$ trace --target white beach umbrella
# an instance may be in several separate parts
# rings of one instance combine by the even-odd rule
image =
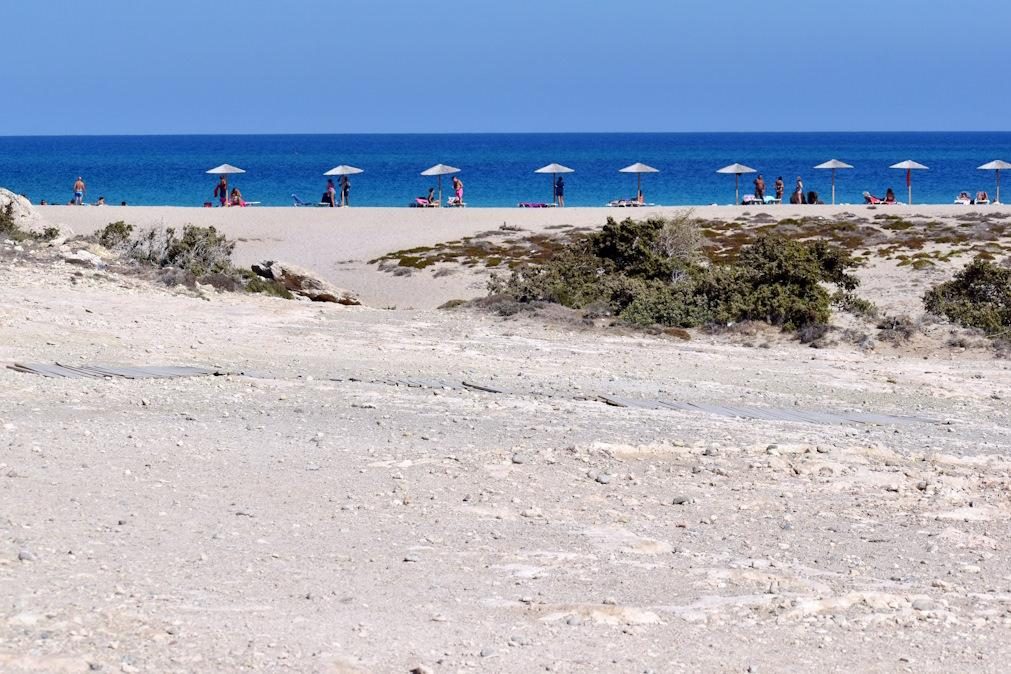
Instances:
[[[757,170],[742,164],[735,163],[717,170],[717,173],[728,174],[735,174],[735,205],[740,204],[739,189],[739,176],[746,173],[757,173]]]
[[[830,169],[832,172],[832,204],[835,205],[835,171],[838,169],[853,169],[853,166],[835,159],[833,159],[816,166],[814,168],[823,170]]]
[[[626,173],[632,173],[637,174],[637,191],[636,198],[641,192],[641,176],[645,173],[658,173],[660,170],[642,163],[638,162],[619,170],[619,172]]]
[[[216,175],[223,175],[242,174],[246,172],[242,169],[236,167],[229,164],[224,164],[206,171],[207,174]]]
[[[891,169],[897,169],[906,170],[906,179],[908,194],[908,204],[912,206],[912,178],[911,180],[912,170],[926,170],[929,168],[912,160],[907,160],[890,166]]]
[[[340,165],[322,174],[325,176],[342,176],[360,174],[364,172],[362,169],[346,165]]]
[[[573,169],[557,163],[551,163],[534,171],[534,173],[541,174],[552,174],[552,197],[554,197],[554,186],[557,174],[566,174],[575,172]]]
[[[460,169],[450,166],[442,164],[438,164],[420,173],[421,176],[438,176],[439,203],[441,204],[442,198],[442,194],[441,179],[443,175],[448,175],[460,172]]]
[[[993,161],[978,167],[979,170],[994,170],[996,173],[996,198],[995,203],[1000,203],[1000,171],[1002,170],[1011,169],[1011,163],[998,160]]]

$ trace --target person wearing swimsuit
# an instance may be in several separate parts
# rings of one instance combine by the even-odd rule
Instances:
[[[73,204],[78,205],[82,205],[83,203],[86,187],[85,183],[82,178],[79,176],[73,186],[74,194]]]
[[[226,176],[222,175],[214,191],[214,197],[218,197],[220,206],[222,207],[226,206],[228,199],[228,182]]]

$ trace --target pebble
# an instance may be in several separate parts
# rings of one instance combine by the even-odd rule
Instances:
[[[522,454],[517,453],[512,455],[511,460],[513,464],[520,465],[526,463],[526,459]]]
[[[423,665],[418,665],[410,670],[409,674],[434,674],[434,670],[427,666]]]
[[[418,562],[420,558],[415,554],[412,553],[407,555],[402,559],[406,563],[414,563]]]
[[[480,651],[479,655],[483,658],[491,657],[495,655],[495,651],[489,648],[485,648]]]
[[[690,498],[683,495],[679,495],[672,498],[672,505],[684,505],[690,503]]]
[[[611,476],[606,474],[598,474],[595,479],[597,483],[603,484],[607,484],[611,482]]]
[[[566,620],[566,624],[570,626],[579,626],[583,624],[583,620],[580,616],[574,615],[570,615]]]
[[[935,602],[929,599],[922,599],[917,599],[912,602],[912,609],[919,611],[929,611],[934,610],[938,607]]]
[[[27,549],[21,549],[18,554],[18,560],[23,562],[36,561],[37,559],[36,555]]]

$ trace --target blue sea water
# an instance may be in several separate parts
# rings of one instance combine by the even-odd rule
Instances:
[[[401,206],[437,183],[418,174],[437,162],[462,168],[466,202],[471,206],[513,206],[519,201],[551,201],[551,177],[532,173],[536,168],[554,161],[576,169],[566,177],[566,201],[569,206],[600,206],[612,199],[633,197],[637,178],[617,170],[638,160],[660,169],[661,173],[642,176],[646,201],[667,205],[730,203],[734,200],[734,176],[714,173],[718,168],[737,161],[762,171],[770,194],[775,177],[783,176],[789,193],[797,176],[829,202],[830,172],[813,170],[814,166],[833,157],[854,165],[856,169],[837,172],[837,202],[861,203],[863,190],[882,195],[889,186],[905,201],[905,172],[887,169],[893,163],[912,158],[931,169],[913,173],[915,203],[951,203],[959,191],[987,190],[994,197],[994,174],[975,167],[994,159],[1011,160],[1011,133],[663,133],[397,135],[333,135],[0,137],[0,185],[29,197],[34,202],[67,203],[78,174],[88,183],[88,202],[104,195],[109,204],[198,206],[210,200],[216,180],[203,172],[225,162],[244,168],[248,173],[231,179],[247,199],[269,205],[291,205],[293,193],[308,201],[318,201],[326,186],[322,173],[340,163],[362,167],[366,173],[352,177],[352,206]],[[753,175],[741,177],[741,195],[751,193]],[[449,178],[444,178],[444,194],[449,192]]]

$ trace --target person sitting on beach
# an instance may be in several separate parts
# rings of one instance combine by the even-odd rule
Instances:
[[[778,176],[774,184],[775,194],[776,199],[781,202],[785,191],[785,184],[783,180],[782,176]]]
[[[230,198],[228,202],[229,206],[235,206],[242,207],[246,206],[246,202],[243,199],[241,193],[238,188],[233,188],[231,192]]]
[[[214,197],[219,199],[220,206],[223,207],[227,205],[228,197],[228,183],[226,175],[221,175],[219,182],[216,186],[214,192]]]
[[[806,204],[823,204],[818,195],[816,191],[809,191],[807,194],[807,199]]]
[[[435,193],[435,188],[430,186],[426,199],[429,205],[430,206],[434,206],[438,205],[438,201],[436,200]]]
[[[754,195],[756,199],[760,201],[764,201],[765,181],[760,173],[753,182],[754,184]]]
[[[643,193],[640,189],[637,193],[636,201],[640,206],[645,204],[645,202]]]
[[[106,201],[104,196],[100,196],[96,202],[96,206],[104,206],[106,205]]]
[[[323,203],[330,207],[336,207],[336,188],[332,178],[329,178],[327,182],[326,190],[323,196]]]
[[[47,201],[44,199],[42,199],[39,205],[41,206],[45,206],[47,205]]]
[[[885,200],[884,198],[884,203],[889,204],[896,204],[896,198],[893,189],[889,187],[886,191]]]

